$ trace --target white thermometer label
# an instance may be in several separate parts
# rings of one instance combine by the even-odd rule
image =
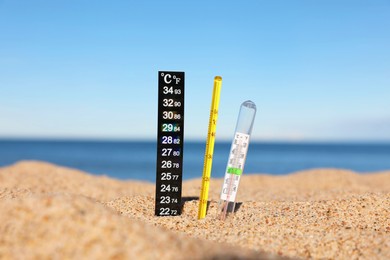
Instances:
[[[228,165],[225,174],[224,182],[223,187],[221,194],[221,200],[225,200],[233,202],[235,201],[237,191],[241,175],[243,172],[249,141],[249,135],[237,132],[235,134],[234,141],[232,145],[229,157]]]

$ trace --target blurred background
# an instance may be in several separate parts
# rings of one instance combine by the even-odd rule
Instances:
[[[249,99],[255,102],[258,108],[246,165],[245,173],[284,174],[311,168],[328,167],[349,169],[360,172],[370,172],[390,169],[390,1],[247,1],[243,2],[209,1],[184,2],[180,1],[153,2],[149,1],[21,1],[0,0],[0,167],[22,160],[41,160],[121,179],[139,179],[151,181],[155,179],[157,120],[157,74],[159,70],[185,72],[185,118],[184,179],[201,177],[214,75],[223,77],[213,172],[212,177],[223,177],[240,104]]]

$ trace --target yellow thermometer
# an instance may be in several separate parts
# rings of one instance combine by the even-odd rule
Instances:
[[[218,109],[219,105],[220,95],[222,84],[222,79],[219,75],[214,78],[214,85],[211,105],[207,139],[205,152],[203,172],[202,179],[202,185],[199,204],[198,219],[203,219],[206,215],[208,199],[209,187],[212,165],[213,156],[215,139],[216,134],[216,130],[218,115]]]

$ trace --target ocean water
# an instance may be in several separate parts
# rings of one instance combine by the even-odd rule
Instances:
[[[0,140],[0,167],[9,165],[21,160],[41,160],[64,166],[75,168],[97,175],[105,175],[119,179],[136,179],[154,182],[156,167],[156,142],[140,141],[53,141],[31,140]],[[314,168],[339,168],[348,169],[364,173],[385,170],[390,170],[390,144],[318,144],[312,143],[308,144],[294,143],[260,143],[252,142],[249,147],[244,174],[259,173],[266,173],[276,175],[286,174],[297,171]],[[205,142],[184,142],[184,149],[183,180],[202,177]],[[230,149],[230,142],[216,142],[213,162],[212,177],[223,177]]]

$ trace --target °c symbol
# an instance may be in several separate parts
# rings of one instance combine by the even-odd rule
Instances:
[[[170,74],[166,74],[164,77],[164,81],[166,84],[170,84],[172,82],[171,77],[171,75]]]

